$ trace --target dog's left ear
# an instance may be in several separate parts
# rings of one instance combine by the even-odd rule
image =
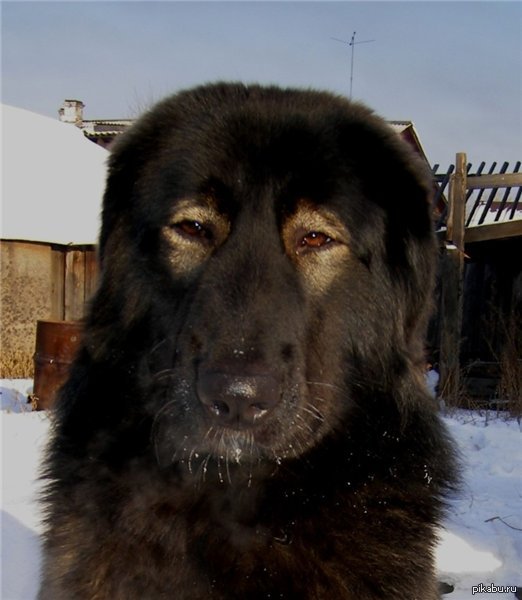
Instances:
[[[372,115],[359,123],[348,127],[341,138],[347,153],[356,164],[355,172],[362,174],[360,180],[366,198],[383,211],[385,222],[385,262],[392,285],[402,298],[401,305],[405,307],[403,326],[404,341],[408,346],[415,347],[424,334],[431,311],[435,271],[437,263],[437,251],[432,214],[432,200],[435,188],[432,173],[427,163],[410,148],[386,122]]]
[[[351,129],[343,140],[344,144],[356,145],[357,150],[354,157],[353,148],[350,153],[357,165],[357,172],[362,174],[361,181],[365,189],[365,196],[384,209],[389,220],[388,230],[394,230],[398,236],[411,235],[419,239],[431,235],[433,226],[431,214],[431,203],[435,189],[433,176],[428,164],[384,121],[372,114],[370,120],[359,124]]]
[[[390,258],[390,273],[393,282],[405,299],[404,306],[404,339],[413,356],[420,357],[423,351],[423,343],[429,320],[433,310],[433,294],[438,257],[432,208],[435,187],[433,178],[427,164],[407,147],[403,147],[388,164],[384,181],[390,181],[389,200],[387,207],[387,251]]]

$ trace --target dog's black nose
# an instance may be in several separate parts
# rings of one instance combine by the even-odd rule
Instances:
[[[199,370],[197,389],[200,400],[215,421],[221,425],[232,428],[244,428],[253,426],[267,415],[277,404],[280,398],[280,390],[278,380],[272,374],[235,374],[222,371]]]

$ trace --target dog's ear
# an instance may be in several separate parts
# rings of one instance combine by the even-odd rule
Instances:
[[[135,199],[136,185],[142,176],[146,165],[152,161],[158,156],[162,140],[180,124],[180,117],[175,96],[166,99],[154,106],[142,116],[123,134],[117,139],[111,149],[108,165],[108,174],[103,202],[102,223],[99,241],[99,251],[102,262],[105,254],[107,242],[115,228],[117,220],[129,214],[129,210]]]
[[[135,263],[131,225],[136,183],[143,169],[147,152],[152,151],[148,136],[142,138],[139,127],[133,127],[118,139],[111,153],[102,210],[102,223],[99,240],[98,254],[100,263],[100,281],[98,289],[92,301],[87,320],[88,325],[85,339],[89,355],[96,362],[117,362],[119,349],[126,345],[131,326],[146,314],[148,295],[144,292]]]
[[[369,201],[368,212],[373,210],[384,215],[384,263],[393,290],[402,309],[403,320],[401,329],[405,345],[414,355],[418,354],[431,310],[435,270],[437,259],[432,213],[432,199],[435,188],[431,171],[427,163],[410,148],[385,121],[372,114],[363,107],[354,104],[352,116],[337,130],[344,155],[350,157],[351,167],[358,177],[364,198]]]
[[[433,176],[428,164],[382,119],[363,106],[355,103],[348,112],[348,116],[338,128],[338,137],[342,155],[348,156],[354,171],[358,175],[365,197],[385,210],[390,225],[388,229],[393,229],[399,238],[409,235],[420,238],[432,235],[431,202],[435,188]]]
[[[99,255],[103,265],[107,243],[113,231],[117,229],[118,220],[124,218],[129,209],[135,185],[143,166],[143,156],[147,156],[147,139],[142,139],[138,131],[132,129],[127,132],[116,142],[109,159],[107,180],[103,199],[102,220],[99,242]]]

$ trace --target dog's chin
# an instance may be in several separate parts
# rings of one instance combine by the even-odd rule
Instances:
[[[308,440],[285,436],[277,426],[236,428],[213,425],[206,425],[194,431],[182,433],[176,426],[159,432],[155,440],[157,462],[163,468],[178,465],[182,471],[205,478],[209,472],[216,471],[220,479],[224,473],[246,471],[250,476],[257,471],[272,470],[287,460],[296,458],[308,450]]]

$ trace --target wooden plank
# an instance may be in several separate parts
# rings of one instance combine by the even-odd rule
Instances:
[[[456,167],[455,172],[450,179],[449,204],[449,210],[447,224],[447,240],[453,243],[459,250],[464,251],[465,209],[467,183],[466,164],[466,155],[463,153],[458,153],[456,160]]]
[[[504,174],[498,174],[474,176],[469,176],[467,179],[467,188],[471,190],[474,189],[481,189],[505,187],[517,187],[522,186],[522,173],[506,173]]]
[[[476,226],[467,228],[465,232],[465,240],[466,244],[477,242],[500,239],[505,239],[513,237],[522,236],[522,220],[514,221],[499,222],[492,224]]]
[[[85,255],[85,303],[89,303],[97,287],[98,279],[98,261],[96,252],[92,250],[86,250]]]
[[[64,315],[65,320],[74,320],[82,318],[84,312],[85,296],[85,253],[81,250],[67,250],[65,254],[65,299],[64,304],[65,308]]]
[[[54,247],[51,251],[51,309],[50,318],[53,320],[63,320],[65,313],[64,291],[65,287],[65,256],[63,250]]]
[[[459,404],[460,378],[460,354],[462,319],[462,288],[463,254],[454,246],[447,250],[441,261],[441,279],[442,283],[441,314],[440,381],[439,389],[442,397],[450,404],[455,406]]]
[[[466,157],[465,153],[458,153],[456,159],[456,169],[450,181],[449,208],[447,231],[446,251],[442,258],[441,269],[442,297],[440,367],[441,373],[440,393],[449,404],[457,405],[459,401],[461,383],[460,378],[460,349],[462,324],[463,294],[464,245],[466,186]]]

